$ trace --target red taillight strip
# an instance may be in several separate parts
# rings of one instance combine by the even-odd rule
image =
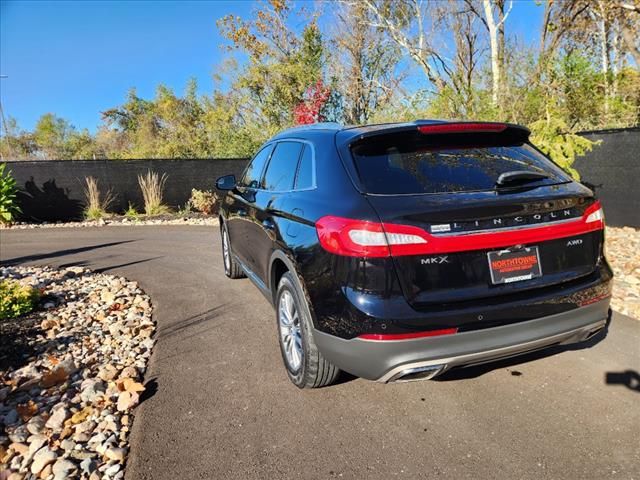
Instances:
[[[550,224],[538,227],[523,228],[506,231],[443,236],[429,235],[429,242],[425,245],[429,248],[411,254],[434,254],[449,253],[505,247],[521,244],[527,244],[574,236],[604,229],[604,221],[601,219],[594,221],[587,222],[588,217],[593,213],[601,210],[601,203],[597,201],[585,210],[583,216],[575,220],[556,224]],[[391,255],[400,255],[403,253],[396,253],[392,248]]]
[[[338,255],[370,258],[379,257],[438,254],[506,247],[521,244],[527,244],[579,235],[603,229],[604,223],[600,201],[597,201],[586,209],[582,217],[565,222],[540,226],[523,227],[512,230],[440,236],[431,234],[420,228],[413,226],[355,220],[339,217],[329,216],[323,217],[316,222],[316,228],[321,245],[325,250]]]
[[[507,129],[507,125],[499,123],[484,123],[476,122],[474,123],[470,122],[468,123],[450,123],[418,126],[418,131],[424,134],[437,134],[456,133],[479,132],[498,133]]]
[[[324,249],[332,253],[345,256],[364,257],[388,257],[390,254],[388,244],[384,241],[377,245],[363,245],[355,243],[350,237],[349,232],[354,230],[379,234],[383,234],[382,224],[377,222],[363,221],[331,216],[326,216],[319,219],[316,223],[316,229],[320,243]]]
[[[357,337],[365,340],[382,341],[404,340],[421,338],[454,334],[459,330],[456,328],[446,328],[448,329],[443,329],[409,333],[391,334],[363,334]]]

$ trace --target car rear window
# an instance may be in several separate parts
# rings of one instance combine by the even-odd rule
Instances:
[[[548,185],[571,181],[570,177],[557,166],[529,144],[520,142],[512,143],[498,139],[493,135],[488,142],[481,134],[465,135],[424,135],[417,133],[408,132],[398,134],[382,135],[363,140],[351,148],[355,166],[364,190],[368,193],[379,194],[399,194],[438,193],[493,190],[501,173],[516,171],[531,171],[544,173],[550,177],[526,185]]]

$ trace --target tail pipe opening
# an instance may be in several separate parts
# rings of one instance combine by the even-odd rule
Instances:
[[[387,383],[398,382],[407,382],[432,379],[444,371],[446,367],[445,363],[440,365],[434,365],[418,367],[408,368],[401,371],[389,379]]]

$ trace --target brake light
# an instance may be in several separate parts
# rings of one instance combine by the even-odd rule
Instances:
[[[457,333],[458,329],[456,328],[446,328],[448,329],[443,329],[409,333],[391,334],[362,334],[357,338],[368,340],[381,341],[404,340],[421,338],[437,336],[448,335]]]
[[[469,123],[450,123],[430,125],[424,125],[418,126],[418,131],[424,134],[440,134],[455,133],[478,132],[496,133],[501,132],[507,129],[507,124],[493,123],[467,122]]]
[[[324,216],[316,222],[316,228],[319,240],[323,248],[331,253],[348,256],[363,257],[386,257],[392,255],[407,255],[420,253],[428,242],[426,232],[418,227],[348,219],[334,216]]]
[[[600,222],[604,228],[604,212],[602,207],[600,201],[596,201],[596,202],[586,209],[584,214],[585,218],[585,223]]]

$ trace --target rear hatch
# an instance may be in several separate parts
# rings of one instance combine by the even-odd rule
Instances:
[[[521,127],[499,124],[451,124],[418,125],[388,132],[380,131],[360,136],[349,145],[354,179],[377,213],[387,232],[413,233],[422,238],[414,245],[391,247],[391,252],[407,302],[416,308],[497,297],[572,281],[593,272],[599,259],[603,241],[601,211],[590,190],[575,182],[563,171],[527,142],[529,131]]]

